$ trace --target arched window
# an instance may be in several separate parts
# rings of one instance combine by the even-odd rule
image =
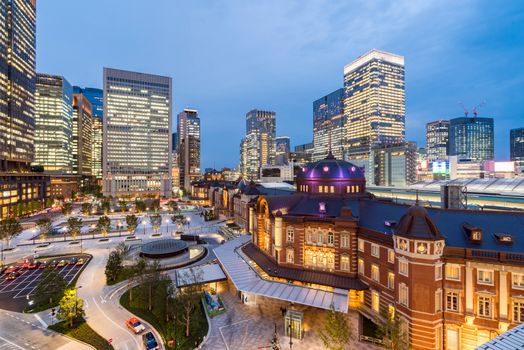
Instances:
[[[334,245],[334,234],[333,232],[329,232],[328,235],[328,244],[330,245]]]
[[[293,243],[294,241],[294,228],[292,227],[288,227],[287,230],[287,242],[289,243]]]

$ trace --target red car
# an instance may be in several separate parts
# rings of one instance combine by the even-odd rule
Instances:
[[[132,330],[135,334],[137,334],[145,330],[145,328],[144,326],[137,318],[133,317],[126,321],[126,326]]]
[[[41,264],[42,263],[38,261],[34,261],[30,263],[27,268],[30,269],[34,269],[39,268],[39,267]]]
[[[18,271],[20,269],[16,266],[11,266],[3,272],[5,273],[3,274],[10,274]]]
[[[7,280],[13,280],[20,276],[20,273],[18,272],[13,272],[9,274],[4,278]]]

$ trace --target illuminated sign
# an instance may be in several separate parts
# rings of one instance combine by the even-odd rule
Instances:
[[[449,166],[447,161],[436,161],[432,163],[432,172],[435,174],[448,174],[449,172]]]
[[[511,161],[507,161],[505,162],[495,162],[494,165],[494,171],[497,172],[514,172],[515,170],[515,162]]]

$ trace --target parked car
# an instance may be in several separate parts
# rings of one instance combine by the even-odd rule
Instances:
[[[145,330],[145,329],[144,325],[140,322],[140,320],[135,317],[132,317],[126,321],[126,326],[132,330],[135,334],[137,334]]]
[[[69,258],[68,264],[71,265],[75,265],[77,263],[78,259],[79,258],[74,257],[70,259]]]
[[[155,350],[159,349],[158,344],[152,332],[148,332],[142,335],[142,337],[143,343],[146,350]]]
[[[17,272],[19,269],[19,267],[15,266],[9,266],[4,272],[4,274],[10,274],[14,272]]]
[[[86,261],[82,258],[81,258],[77,260],[76,265],[80,265],[79,266],[84,264],[85,262]]]
[[[4,278],[7,280],[13,280],[20,276],[20,273],[16,271],[11,273],[10,273]]]
[[[40,269],[45,269],[49,265],[47,261],[41,261],[39,266],[37,267]]]
[[[67,261],[65,260],[60,260],[57,265],[57,267],[64,267],[67,263]]]
[[[48,262],[48,267],[54,268],[56,267],[58,263],[57,260],[52,260]]]
[[[8,268],[7,266],[4,266],[0,267],[0,274],[4,274],[4,270],[5,272]]]
[[[27,268],[29,269],[33,269],[40,268],[38,267],[42,264],[41,263],[40,261],[33,260],[28,266]]]

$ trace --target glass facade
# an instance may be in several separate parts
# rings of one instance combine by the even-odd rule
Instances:
[[[494,157],[494,123],[493,118],[483,118],[475,117],[471,118],[465,117],[450,119],[449,132],[449,155],[456,156],[461,159],[469,159],[473,161],[480,162],[487,160],[492,160]]]
[[[510,129],[510,159],[515,162],[517,166],[524,166],[524,128],[520,128],[516,129]]]
[[[179,186],[187,191],[191,191],[191,182],[197,180],[200,176],[200,119],[198,116],[198,111],[193,109],[184,109],[177,117],[177,133],[179,172]]]
[[[344,115],[347,119],[346,126],[345,154],[348,159],[368,158],[371,146],[378,144],[393,144],[405,141],[405,92],[404,57],[389,53],[373,50],[344,67]]]
[[[43,166],[46,172],[64,174],[72,172],[72,163],[73,113],[72,100],[73,92],[73,88],[64,77],[39,73],[37,76],[35,100],[36,102],[35,125],[35,159],[32,165]]]
[[[290,150],[290,138],[287,136],[281,136],[275,138],[275,164],[278,165],[283,165],[288,164],[288,157]]]
[[[92,134],[91,138],[92,152],[91,156],[92,164],[92,175],[98,180],[102,180],[102,152],[103,130],[103,90],[96,88],[81,88],[74,86],[74,92],[83,94],[91,104],[92,124]]]
[[[370,170],[371,172],[370,176],[373,180],[373,184],[377,186],[387,186],[404,187],[412,184],[416,182],[416,166],[417,148],[415,143],[409,142],[405,143],[376,146],[372,148],[372,152],[373,166]]]
[[[449,121],[445,120],[438,120],[426,124],[426,153],[427,159],[430,163],[436,160],[443,160],[447,159],[448,153],[448,147],[449,125]]]
[[[171,196],[171,119],[172,79],[168,77],[120,70],[116,69],[104,68],[104,95],[103,142],[105,146],[103,150],[103,194],[107,196],[155,194],[161,196]]]
[[[329,146],[333,154],[337,159],[343,159],[343,150],[345,134],[346,118],[343,112],[344,104],[344,89],[341,88],[313,102],[313,140],[314,148],[312,157],[313,161],[322,160],[327,156]]]
[[[78,175],[91,176],[92,174],[92,125],[93,125],[91,109],[92,110],[91,102],[81,93],[73,93],[73,141],[72,145],[73,157],[73,172]]]

